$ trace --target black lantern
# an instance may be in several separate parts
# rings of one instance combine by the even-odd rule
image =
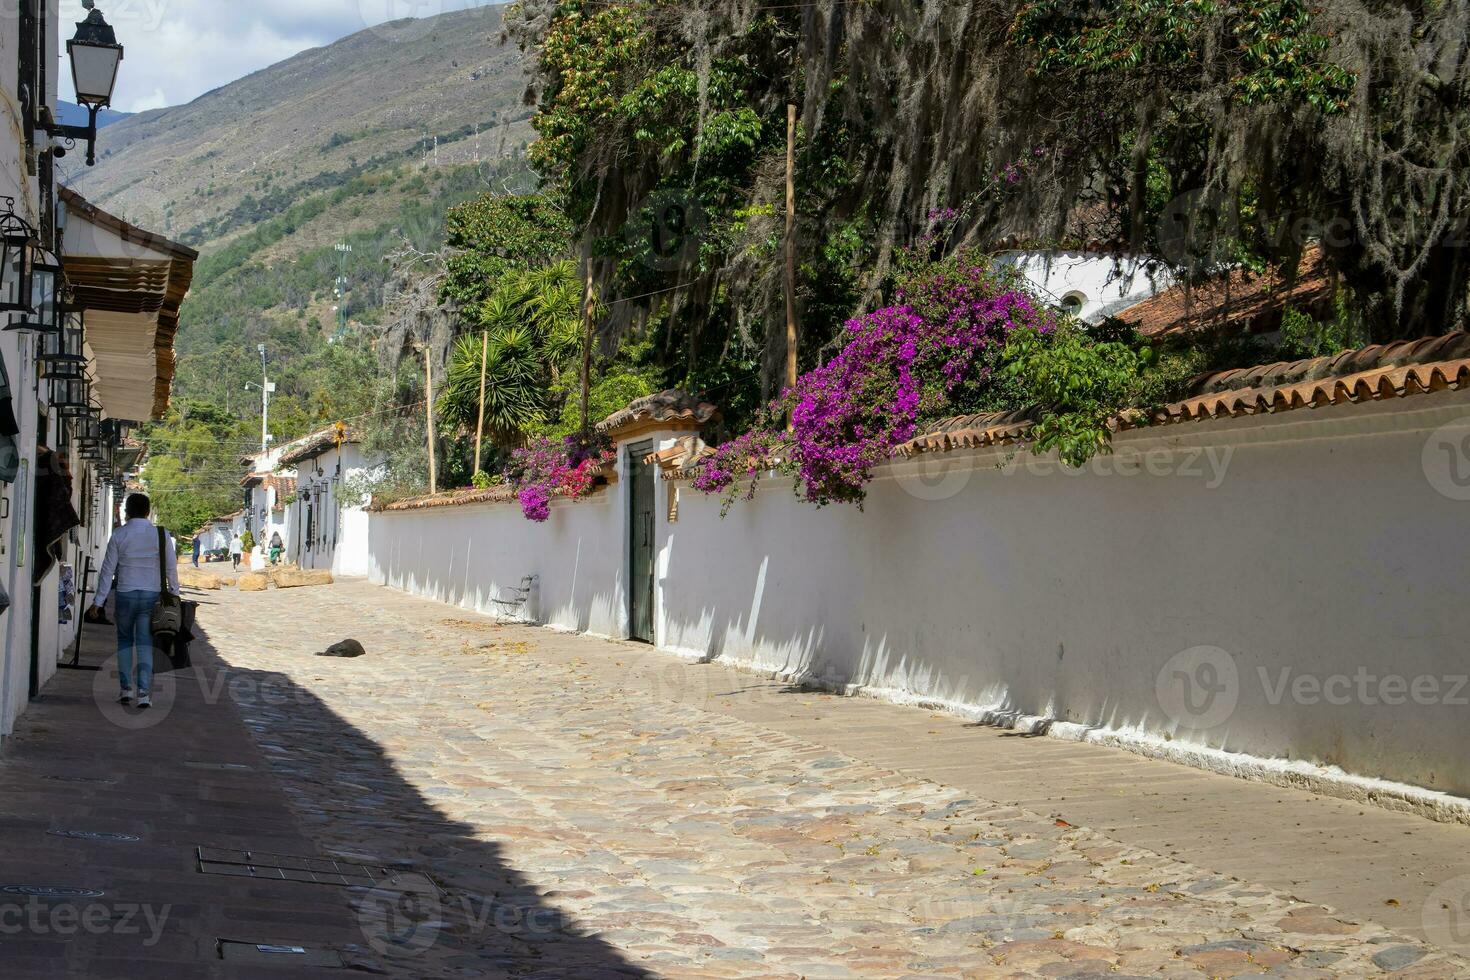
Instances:
[[[32,272],[34,259],[33,250],[36,234],[34,227],[14,212],[15,198],[2,197],[8,209],[0,217],[0,311],[31,311],[33,301]]]
[[[79,405],[71,405],[63,404],[57,408],[57,414],[62,418],[96,417],[100,418],[102,411],[101,405],[91,396],[91,381],[85,381],[87,398],[86,403]]]
[[[80,312],[66,315],[65,324],[60,329],[44,334],[42,348],[38,361],[46,368],[46,374],[51,377],[74,377],[82,375],[87,359],[84,348],[84,328]]]
[[[96,164],[97,117],[100,110],[111,104],[119,65],[123,57],[123,48],[117,41],[114,29],[106,23],[101,12],[95,9],[95,0],[83,0],[83,5],[89,12],[85,20],[77,24],[76,35],[66,43],[70,59],[77,102],[89,110],[89,120],[86,126],[54,124],[49,128],[52,135],[61,137],[71,143],[84,140],[87,145],[86,163],[91,166]],[[58,147],[54,152],[60,158],[66,152]]]
[[[51,378],[51,393],[50,406],[62,415],[71,416],[82,414],[91,407],[90,392],[90,381],[84,376],[80,374],[74,376],[57,376]]]
[[[73,440],[80,446],[100,445],[103,440],[100,420],[94,416],[87,415],[79,417],[73,422]]]
[[[60,293],[64,289],[65,279],[61,264],[50,254],[41,250],[31,262],[31,304],[21,317],[3,328],[7,330],[55,333],[59,331],[62,305]]]

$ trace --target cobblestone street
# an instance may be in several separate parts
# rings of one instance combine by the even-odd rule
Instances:
[[[770,706],[823,715],[823,727],[861,726],[874,703],[784,690],[747,675],[703,674],[643,647],[510,626],[354,581],[326,588],[208,593],[200,618],[214,650],[190,673],[170,675],[150,716],[120,715],[112,721],[128,738],[196,742],[193,726],[208,725],[216,742],[242,723],[307,842],[278,841],[263,822],[259,848],[397,868],[401,877],[376,888],[249,880],[249,899],[268,909],[278,895],[284,907],[277,935],[237,938],[307,943],[317,935],[351,964],[399,976],[942,977],[1210,977],[1467,976],[1467,962],[1408,928],[1389,928],[1255,880],[1241,880],[1168,856],[1048,812],[998,801],[751,720],[716,702],[745,684]],[[204,964],[218,935],[206,915],[175,910],[164,947],[202,962],[161,975],[251,976],[246,968]],[[4,791],[39,743],[57,739],[55,711],[98,711],[78,700],[37,712],[0,778]],[[368,650],[357,660],[311,656],[347,636]],[[173,836],[171,846],[222,844],[206,827]],[[235,847],[250,834],[248,810],[228,830]],[[206,906],[208,890],[195,884],[189,902]],[[1129,759],[1168,775],[1179,767]]]

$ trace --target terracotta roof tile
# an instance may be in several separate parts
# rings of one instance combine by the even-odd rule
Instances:
[[[1010,444],[1024,439],[1040,414],[1035,408],[1029,408],[1008,412],[995,412],[951,417],[927,426],[922,434],[897,447],[896,453],[904,456],[927,452],[945,452],[961,449]]]
[[[666,391],[642,397],[632,402],[625,408],[610,415],[596,426],[599,432],[615,437],[622,432],[636,427],[657,423],[672,423],[702,425],[719,417],[719,411],[714,405],[701,401],[685,392],[674,388]]]
[[[1295,279],[1288,280],[1274,270],[1260,275],[1237,269],[1226,275],[1202,284],[1174,286],[1116,314],[1117,319],[1133,324],[1143,336],[1160,337],[1213,329],[1234,329],[1249,333],[1268,332],[1278,328],[1282,314],[1287,307],[1308,311],[1321,311],[1333,300],[1334,288],[1321,247],[1313,245],[1302,254]]]
[[[1332,356],[1257,366],[1207,374],[1192,381],[1189,395],[1150,414],[1132,410],[1116,418],[1110,426],[1116,430],[1137,428],[1397,398],[1450,389],[1470,390],[1470,334],[1460,332],[1437,337],[1369,346]],[[931,424],[923,433],[895,448],[895,455],[904,456],[1024,442],[1037,416],[1034,408],[1023,411],[954,417]]]
[[[296,440],[285,449],[277,466],[290,466],[296,463],[319,456],[338,445],[338,428],[333,425]],[[342,440],[343,444],[358,442],[358,436],[348,427],[344,432]]]
[[[512,487],[505,485],[498,485],[485,488],[462,488],[429,495],[414,496],[380,504],[375,503],[366,509],[372,511],[403,511],[467,505],[481,503],[500,503],[515,500],[517,495]]]

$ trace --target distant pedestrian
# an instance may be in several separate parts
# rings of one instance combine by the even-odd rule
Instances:
[[[106,600],[116,585],[116,605],[115,618],[118,641],[118,670],[121,689],[119,703],[128,704],[136,693],[138,708],[149,708],[153,665],[152,615],[161,595],[160,561],[172,595],[180,595],[175,541],[165,532],[161,542],[159,529],[149,519],[151,508],[149,498],[142,494],[130,494],[125,501],[126,523],[114,533],[108,544],[89,618],[100,621]],[[160,557],[160,543],[165,553]]]
[[[281,558],[283,550],[283,542],[279,532],[275,532],[272,536],[269,547],[269,560],[272,565],[278,564]]]
[[[200,535],[196,534],[193,538],[192,545],[192,561],[193,567],[197,569],[199,566],[202,548],[202,543]]]
[[[233,535],[229,546],[230,556],[235,570],[239,569],[244,547],[242,538],[238,533]]]

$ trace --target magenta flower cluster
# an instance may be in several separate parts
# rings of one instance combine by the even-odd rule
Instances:
[[[862,503],[874,468],[889,459],[895,446],[915,436],[921,419],[951,414],[951,398],[961,386],[984,380],[990,362],[1012,330],[1024,326],[1050,332],[1052,320],[1024,293],[1008,287],[977,262],[943,263],[897,296],[898,302],[848,322],[848,340],[840,353],[822,367],[804,374],[766,413],[765,427],[724,445],[702,463],[693,485],[707,493],[738,493],[738,481],[749,478],[751,492],[760,473],[775,469],[795,473],[798,493],[818,506],[834,502]],[[790,429],[777,428],[789,413]]]
[[[524,447],[514,451],[505,475],[509,484],[517,490],[517,497],[525,517],[536,522],[548,521],[552,496],[575,498],[591,494],[599,471],[615,458],[613,450],[604,444],[587,444],[573,436],[562,440],[539,438]]]

